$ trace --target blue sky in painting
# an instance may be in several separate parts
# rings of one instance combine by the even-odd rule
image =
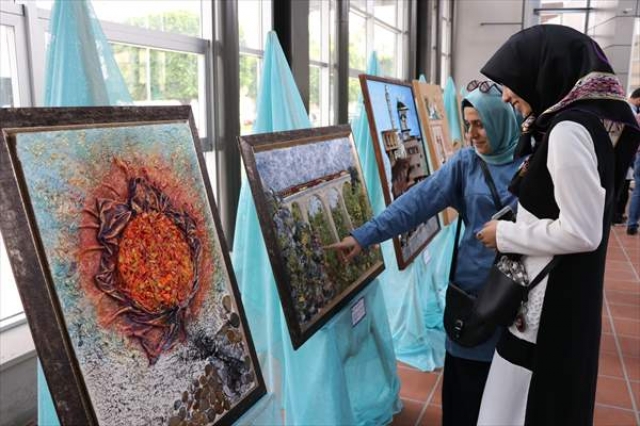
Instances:
[[[259,152],[255,154],[257,168],[265,189],[272,189],[278,192],[289,187],[306,182],[347,169],[355,164],[350,141],[347,137],[328,141],[304,144],[292,147]]]
[[[390,97],[395,126],[398,130],[400,127],[400,122],[396,107],[398,99],[409,108],[408,123],[410,130],[410,134],[422,138],[414,99],[412,90],[410,86],[399,85],[371,80],[367,80],[367,84],[379,140],[381,141],[380,131],[392,129],[385,94],[385,87],[387,85]]]

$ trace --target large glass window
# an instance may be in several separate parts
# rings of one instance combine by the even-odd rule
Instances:
[[[629,93],[636,89],[640,87],[640,17],[635,19],[635,27],[632,45],[631,54],[631,58],[629,78]]]
[[[334,123],[335,111],[335,91],[334,79],[336,71],[335,64],[335,23],[336,17],[334,0],[310,0],[309,5],[309,56],[310,60],[309,79],[310,83],[309,104],[309,115],[313,126],[326,126]]]
[[[260,82],[266,36],[271,27],[271,0],[238,0],[239,34],[239,44],[240,104],[240,120],[241,134],[251,133],[256,117],[257,109],[257,95]]]
[[[16,45],[14,28],[6,25],[0,25],[0,107],[16,107],[21,106],[18,89],[18,79]],[[6,326],[22,318],[22,306],[3,240],[0,233],[0,330]]]
[[[130,25],[141,28],[198,37],[202,37],[202,10],[203,4],[201,0],[128,0],[124,2],[114,2],[114,0],[91,0],[96,15],[100,20]],[[38,7],[50,10],[53,5],[53,0],[37,0]]]
[[[552,24],[568,26],[582,32],[586,32],[588,8],[591,0],[541,0],[538,12],[541,24]]]
[[[204,55],[200,54],[171,51],[113,43],[112,45],[114,56],[135,104],[140,105],[191,105],[200,137],[206,137],[205,100],[204,75]]]
[[[440,0],[440,18],[441,22],[440,29],[441,33],[440,40],[440,53],[441,57],[440,68],[440,82],[443,87],[446,83],[446,79],[450,76],[451,70],[451,49],[452,41],[451,43],[452,33],[452,9],[453,5],[452,0]]]
[[[407,70],[406,61],[406,51],[408,44],[407,22],[408,18],[408,2],[400,0],[363,0],[358,2],[350,1],[349,26],[349,63],[350,71],[348,108],[350,121],[358,111],[358,100],[362,94],[357,78],[359,74],[366,72],[367,61],[373,51],[377,52],[381,75],[398,78],[405,78]]]

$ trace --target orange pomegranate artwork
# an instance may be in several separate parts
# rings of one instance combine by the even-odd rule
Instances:
[[[162,353],[171,349],[176,343],[185,339],[185,324],[189,315],[195,308],[194,303],[200,287],[200,263],[202,255],[201,243],[197,233],[196,221],[186,209],[177,207],[171,197],[149,178],[145,170],[135,171],[121,160],[114,160],[114,165],[121,171],[109,175],[91,205],[83,210],[92,219],[92,223],[80,226],[86,229],[95,229],[95,240],[98,244],[83,247],[85,253],[98,250],[101,254],[93,280],[98,289],[115,302],[104,316],[108,324],[119,318],[120,328],[130,337],[138,341],[146,353],[150,364],[154,364]],[[114,178],[121,177],[122,182],[113,182]]]

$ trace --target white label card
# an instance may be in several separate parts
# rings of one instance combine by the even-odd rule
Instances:
[[[355,327],[366,315],[366,307],[364,297],[362,297],[351,307],[352,327]]]

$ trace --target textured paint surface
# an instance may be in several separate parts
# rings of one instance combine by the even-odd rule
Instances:
[[[222,255],[190,129],[186,122],[153,125],[59,130],[16,134],[16,147],[55,290],[69,335],[98,419],[101,424],[128,425],[168,424],[191,399],[198,389],[216,388],[217,394],[205,403],[219,414],[209,416],[205,424],[215,421],[257,386],[244,333],[239,322],[230,282]],[[152,364],[137,340],[127,333],[127,318],[116,314],[120,305],[96,286],[94,279],[101,250],[87,250],[96,233],[90,216],[84,211],[110,191],[114,197],[127,191],[127,183],[115,164],[124,161],[133,175],[144,175],[169,198],[171,202],[194,218],[203,253],[200,258],[201,282],[193,303],[185,311],[185,334]],[[187,417],[195,412],[191,403]],[[202,377],[210,381],[204,385]],[[107,182],[112,188],[104,189]]]

